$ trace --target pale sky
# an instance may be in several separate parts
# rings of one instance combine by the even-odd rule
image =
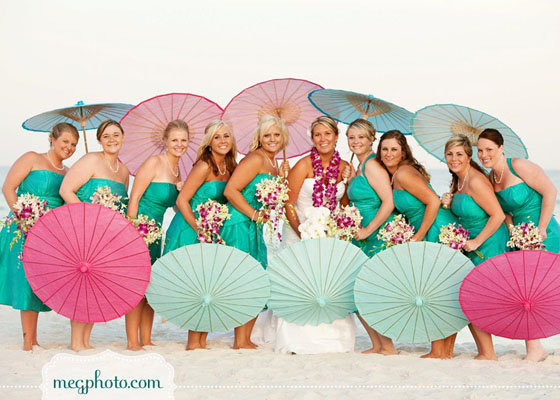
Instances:
[[[455,1],[447,0],[385,1],[163,1],[55,1],[18,1],[0,0],[0,88],[1,165],[11,164],[19,155],[28,150],[47,151],[47,133],[26,132],[20,125],[24,120],[38,113],[73,105],[80,99],[87,103],[119,102],[136,104],[155,95],[173,92],[187,92],[205,96],[225,107],[230,99],[244,88],[268,79],[292,77],[310,80],[327,88],[350,90],[374,95],[414,111],[433,103],[457,103],[489,113],[510,126],[527,145],[530,158],[545,168],[559,168],[560,128],[556,125],[560,99],[560,1]],[[415,147],[415,155],[430,168],[442,168],[443,164]],[[95,131],[88,131],[88,144],[95,149]],[[78,152],[70,160],[70,165],[84,152],[81,141]]]

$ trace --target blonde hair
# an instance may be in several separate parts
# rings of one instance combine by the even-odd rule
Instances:
[[[167,140],[169,136],[170,131],[173,129],[180,129],[186,131],[190,139],[190,134],[188,126],[186,122],[180,119],[175,119],[177,120],[170,121],[167,125],[162,134],[162,140]]]
[[[346,135],[348,135],[348,131],[353,128],[358,129],[366,133],[369,139],[373,142],[375,141],[376,137],[376,131],[373,125],[370,121],[363,119],[356,119],[356,120],[349,124],[349,125],[346,131]]]
[[[264,114],[259,120],[252,139],[249,151],[251,152],[257,149],[261,146],[261,140],[263,135],[268,132],[271,127],[275,125],[280,129],[282,140],[282,145],[280,151],[286,148],[288,144],[289,140],[289,133],[287,128],[284,122],[279,117],[268,114]]]
[[[474,168],[486,176],[486,172],[474,161],[472,160],[472,156],[473,152],[471,143],[468,137],[462,134],[460,134],[451,137],[446,143],[445,146],[444,153],[447,153],[448,150],[454,147],[459,146],[463,147],[465,153],[470,159],[470,166]],[[458,177],[453,171],[449,170],[452,176],[452,181],[450,185],[450,192],[453,193],[457,192],[458,188]]]
[[[197,157],[195,163],[200,160],[204,161],[212,168],[214,175],[219,175],[219,169],[212,156],[211,145],[212,140],[217,131],[224,127],[229,130],[232,140],[232,147],[225,157],[226,168],[231,174],[237,165],[236,159],[237,153],[236,142],[230,125],[224,121],[219,119],[210,122],[205,129],[205,133],[202,139],[202,141],[197,151]]]
[[[335,120],[330,117],[326,116],[320,116],[314,120],[310,127],[310,133],[312,138],[313,136],[313,132],[314,128],[318,125],[322,125],[327,128],[332,130],[335,134],[337,137],[339,133],[337,124]]]

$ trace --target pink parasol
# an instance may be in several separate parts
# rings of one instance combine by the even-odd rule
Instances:
[[[288,78],[289,79],[276,79],[259,83],[244,90],[233,98],[225,109],[222,118],[231,124],[237,143],[237,147],[240,152],[245,154],[249,151],[251,140],[259,118],[265,114],[276,115],[284,121],[289,131],[290,140],[285,152],[288,158],[300,156],[310,151],[312,144],[308,131],[309,127],[313,120],[324,114],[315,108],[308,99],[309,92],[323,88],[314,83],[305,80]],[[282,154],[276,156],[280,158]]]
[[[92,323],[107,321],[120,317],[134,308],[143,297],[149,282],[151,266],[148,248],[134,227],[117,212],[100,205],[85,203],[74,203],[65,205],[50,211],[40,219],[29,232],[24,246],[23,261],[27,278],[35,294],[47,305],[60,314],[73,320]]]
[[[472,270],[465,279],[460,289],[459,298],[462,310],[470,321],[478,327],[490,333],[507,338],[530,340],[548,337],[560,333],[560,254],[543,251],[527,250],[505,253],[489,259]]]
[[[144,101],[133,108],[122,118],[120,122],[125,132],[125,139],[118,158],[128,167],[133,175],[143,162],[152,155],[164,153],[165,149],[162,139],[162,134],[168,123],[179,118],[186,122],[189,128],[190,136],[189,144],[186,152],[180,160],[179,164],[182,180],[186,178],[196,158],[197,149],[201,143],[205,128],[209,122],[221,117],[223,110],[216,103],[204,97],[192,94],[182,93],[171,93],[154,97]]]

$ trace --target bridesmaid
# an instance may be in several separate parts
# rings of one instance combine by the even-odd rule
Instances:
[[[408,222],[414,227],[415,232],[411,241],[421,241],[438,242],[441,227],[457,221],[449,210],[440,208],[441,202],[438,196],[430,185],[430,176],[422,165],[415,159],[404,135],[399,130],[391,130],[382,135],[378,147],[376,160],[385,167],[391,176],[391,184],[393,188],[393,199],[396,209],[407,218]],[[456,335],[432,342],[431,352],[421,357],[425,358],[450,358],[454,355],[452,351]]]
[[[228,207],[232,217],[224,223],[222,237],[227,245],[237,248],[250,254],[266,268],[267,264],[267,250],[262,234],[262,226],[257,226],[256,221],[263,217],[259,210],[261,206],[256,197],[256,185],[263,180],[277,175],[287,176],[289,169],[289,165],[285,160],[279,168],[275,157],[277,153],[286,148],[288,141],[288,131],[283,121],[276,116],[265,115],[260,118],[252,140],[249,153],[240,163],[226,185],[224,193],[229,202]],[[255,349],[256,345],[250,341],[251,332],[255,322],[256,318],[235,329],[234,349],[246,348]]]
[[[443,195],[443,203],[448,206],[450,202],[452,212],[457,216],[460,224],[470,232],[470,238],[465,245],[466,254],[476,266],[486,259],[506,252],[506,245],[508,238],[508,232],[504,222],[505,216],[501,208],[483,169],[472,159],[472,147],[468,138],[463,135],[457,135],[448,140],[445,146],[445,156],[448,167],[452,175],[451,192]],[[479,353],[476,358],[480,360],[497,360],[493,347],[491,335],[481,330],[472,324],[468,325],[475,340]]]
[[[118,122],[111,120],[106,120],[100,124],[97,130],[97,139],[102,147],[102,151],[88,153],[75,163],[66,175],[60,188],[60,194],[66,203],[91,202],[90,198],[99,187],[109,187],[112,193],[122,197],[121,201],[126,204],[127,191],[129,180],[129,172],[126,166],[118,160],[118,154],[122,146],[124,138],[124,131]],[[71,349],[75,351],[92,348],[89,343],[90,334],[94,324],[77,321],[71,321]]]
[[[79,138],[78,132],[72,124],[60,123],[53,127],[49,136],[50,149],[45,153],[28,152],[21,156],[10,169],[2,187],[2,191],[7,203],[12,211],[19,195],[26,194],[34,194],[42,200],[48,201],[48,208],[53,209],[63,204],[63,199],[58,195],[60,186],[67,169],[61,162],[74,154]],[[0,304],[9,305],[20,311],[23,336],[23,350],[31,352],[33,345],[38,345],[37,338],[37,332],[38,312],[43,311],[51,311],[33,292],[26,278],[23,266],[19,258],[19,253],[23,251],[23,240],[21,239],[9,249],[16,230],[15,224],[3,228],[0,232]]]
[[[140,167],[136,174],[129,201],[127,212],[127,216],[133,219],[140,215],[147,215],[150,219],[154,218],[161,228],[163,222],[163,218],[167,208],[174,206],[178,195],[177,186],[181,181],[178,163],[181,156],[186,152],[189,140],[189,133],[187,124],[182,120],[170,121],[162,134],[162,140],[166,147],[166,151],[162,154],[149,157]],[[140,350],[145,345],[154,345],[151,340],[151,334],[154,315],[154,311],[144,297],[137,306],[125,316],[127,337],[127,349],[132,350]],[[149,245],[150,256],[152,265],[161,255],[162,244],[161,240]]]
[[[353,243],[361,248],[368,257],[372,257],[383,249],[383,242],[376,237],[380,227],[392,220],[394,206],[390,179],[386,170],[375,158],[375,154],[372,149],[376,132],[371,122],[363,119],[357,119],[349,125],[346,132],[349,148],[357,157],[359,163],[357,175],[351,166],[351,178],[348,185],[347,194],[351,203],[357,207],[362,217],[362,226]],[[380,334],[367,324],[359,314],[356,314],[369,335],[373,347],[362,353],[396,354],[396,350],[391,339]]]
[[[164,254],[183,246],[198,243],[196,221],[198,214],[195,210],[198,205],[211,199],[224,204],[228,202],[223,194],[227,182],[236,167],[236,157],[237,153],[235,140],[229,125],[221,120],[214,120],[206,127],[204,136],[197,152],[197,159],[182,188],[176,203],[179,211],[175,215],[167,231]],[[192,350],[206,347],[207,332],[201,332],[189,331],[186,350]]]
[[[533,222],[538,228],[545,245],[547,251],[560,253],[560,226],[558,222],[553,216],[557,195],[557,190],[552,182],[540,167],[528,160],[516,158],[512,159],[504,157],[503,136],[496,129],[485,129],[481,134],[477,145],[478,149],[478,156],[484,167],[492,169],[489,177],[499,202],[506,214],[506,223],[515,225],[524,222]],[[526,340],[527,353],[526,360],[533,361],[539,361],[546,357],[546,353],[539,340]]]

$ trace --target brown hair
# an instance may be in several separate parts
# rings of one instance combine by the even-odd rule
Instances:
[[[468,137],[462,134],[460,134],[450,138],[446,143],[444,152],[446,153],[450,149],[457,146],[462,146],[465,152],[470,159],[470,166],[480,172],[486,177],[486,173],[472,158],[473,151],[471,143]],[[450,192],[453,193],[457,192],[458,188],[458,177],[453,171],[449,170],[452,176],[452,181],[450,185]]]
[[[237,154],[236,143],[231,127],[225,121],[217,119],[211,122],[205,127],[205,134],[197,151],[197,158],[195,162],[201,160],[207,163],[212,169],[214,175],[218,175],[219,171],[218,167],[212,156],[211,145],[210,145],[213,138],[217,131],[223,127],[227,128],[230,132],[232,140],[232,147],[225,157],[226,169],[232,174],[237,165],[236,158]]]
[[[114,120],[109,119],[102,122],[97,129],[97,131],[96,136],[98,141],[100,140],[102,135],[106,128],[110,126],[114,126],[118,127],[122,134],[124,135],[124,131],[122,127],[118,122]]]
[[[348,131],[352,128],[361,130],[365,132],[370,140],[374,143],[376,136],[376,131],[373,125],[370,121],[363,119],[356,119],[356,120],[349,124],[349,125],[346,131],[346,135],[348,135]]]
[[[502,146],[504,144],[504,140],[503,137],[499,131],[495,129],[491,128],[486,128],[488,129],[484,129],[478,137],[478,139],[485,139],[489,140],[493,142],[498,146]]]
[[[411,150],[407,142],[406,138],[400,131],[396,130],[390,130],[383,134],[380,139],[377,150],[376,159],[380,164],[384,166],[391,176],[391,173],[387,169],[382,161],[381,156],[381,147],[384,140],[391,139],[396,139],[398,143],[401,147],[402,152],[404,156],[400,162],[399,161],[399,166],[404,164],[409,165],[416,169],[427,181],[429,184],[430,180],[430,176],[424,167],[414,158]]]
[[[175,119],[177,120],[170,121],[167,125],[162,134],[162,140],[167,140],[169,134],[172,129],[180,129],[186,131],[190,138],[190,134],[188,126],[186,122],[180,119]]]
[[[329,129],[331,129],[335,134],[337,137],[339,134],[338,127],[336,121],[330,117],[326,116],[319,116],[319,117],[315,119],[312,123],[310,127],[310,134],[312,138],[313,136],[313,129],[318,125],[322,125]]]
[[[55,139],[57,139],[61,136],[63,132],[69,132],[75,137],[78,142],[79,140],[79,134],[76,127],[74,125],[67,123],[63,122],[55,124],[52,128],[49,134],[49,142],[51,145],[51,139],[57,140]]]

